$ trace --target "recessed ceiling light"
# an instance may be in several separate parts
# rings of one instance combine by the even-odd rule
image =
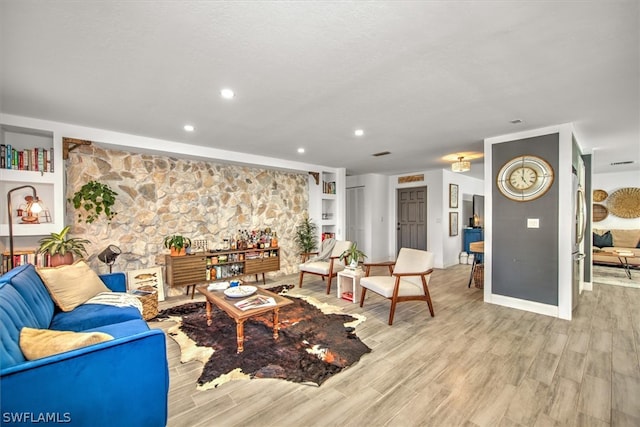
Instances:
[[[301,154],[305,152],[305,149],[303,148],[299,148],[298,147],[297,152]]]
[[[193,132],[195,129],[196,128],[192,125],[184,125],[184,127],[183,127],[185,131],[189,132]]]
[[[509,123],[514,124],[518,124],[523,123],[523,120],[521,119],[514,119],[509,121],[511,122]]]
[[[357,129],[354,131],[354,135],[359,137],[364,135],[364,130],[362,129]]]
[[[234,98],[235,94],[233,90],[226,88],[220,91],[221,96],[225,99],[230,99]]]

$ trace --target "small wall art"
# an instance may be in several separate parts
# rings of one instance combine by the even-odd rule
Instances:
[[[458,234],[458,212],[450,212],[449,215],[449,236],[457,236]]]
[[[456,184],[449,184],[449,208],[458,208],[458,185]]]
[[[151,286],[157,289],[159,302],[165,300],[163,275],[162,271],[162,267],[154,267],[150,268],[137,270],[127,272],[128,289],[133,290],[138,288],[141,286]]]

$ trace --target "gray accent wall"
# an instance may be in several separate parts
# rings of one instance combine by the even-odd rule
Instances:
[[[558,219],[559,211],[558,196],[559,134],[551,134],[496,144],[492,145],[492,176],[495,184],[500,169],[506,162],[514,157],[524,155],[536,155],[546,160],[554,168],[555,180],[548,192],[538,199],[526,202],[518,202],[508,199],[502,195],[494,183],[492,190],[492,293],[550,305],[558,306]],[[539,218],[540,228],[527,228],[527,218]]]

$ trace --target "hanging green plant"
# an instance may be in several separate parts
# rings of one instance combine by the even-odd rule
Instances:
[[[72,203],[76,209],[82,209],[78,214],[78,222],[93,223],[103,213],[110,222],[117,214],[112,209],[118,193],[114,192],[107,184],[103,184],[95,181],[90,181],[85,184],[79,190],[74,193],[74,197],[67,200]],[[87,217],[83,219],[83,214],[82,210]]]

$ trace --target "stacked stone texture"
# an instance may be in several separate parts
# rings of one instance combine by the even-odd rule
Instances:
[[[272,276],[290,274],[296,271],[299,259],[294,241],[295,227],[308,209],[308,174],[287,172],[243,166],[103,149],[94,145],[72,151],[66,163],[66,199],[72,198],[74,193],[88,181],[93,180],[107,184],[118,194],[114,209],[118,215],[109,223],[104,215],[90,225],[78,220],[82,210],[76,210],[71,203],[66,203],[67,212],[66,223],[72,225],[71,235],[89,240],[87,260],[96,271],[104,272],[108,269],[97,259],[97,255],[110,243],[121,248],[122,254],[117,260],[114,271],[127,271],[164,265],[164,255],[170,253],[163,245],[164,236],[180,234],[190,238],[207,240],[210,249],[221,247],[224,239],[231,238],[241,229],[253,230],[268,227],[277,232],[281,249],[281,270]],[[183,288],[168,292],[172,294],[183,293]]]

